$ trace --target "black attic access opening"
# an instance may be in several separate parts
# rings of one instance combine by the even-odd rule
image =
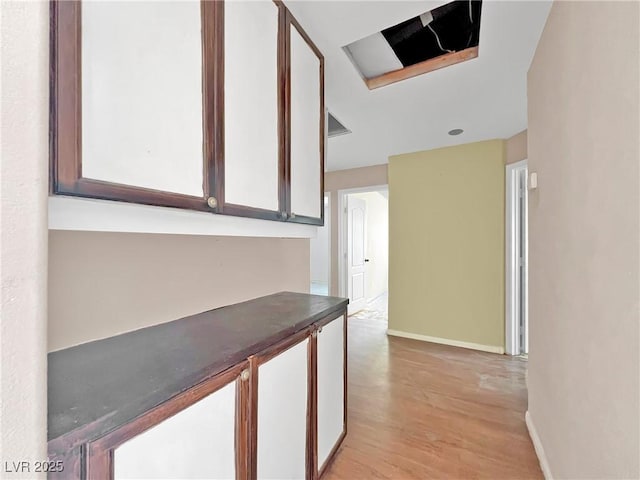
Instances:
[[[374,88],[473,58],[478,54],[482,0],[466,0],[448,3],[352,43],[344,48],[369,87]],[[389,78],[381,78],[388,74]]]

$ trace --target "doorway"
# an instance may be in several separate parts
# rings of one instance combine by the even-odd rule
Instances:
[[[528,195],[527,182],[528,178],[527,159],[506,166],[506,215],[505,224],[506,278],[505,353],[512,355],[528,355],[528,202]]]
[[[386,185],[357,189],[342,190],[338,192],[339,208],[339,250],[338,254],[339,276],[339,290],[341,295],[349,298],[349,314],[355,314],[359,312],[368,312],[378,318],[387,319],[388,272],[388,187]]]
[[[330,197],[328,193],[324,193],[324,226],[318,227],[316,237],[310,239],[310,294],[329,296],[331,279],[331,265],[330,246],[331,236],[330,232],[331,222],[331,218]]]

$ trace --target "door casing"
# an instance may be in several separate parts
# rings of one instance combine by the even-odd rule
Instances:
[[[505,353],[511,355],[518,355],[528,353],[528,242],[528,207],[527,202],[528,192],[527,188],[528,180],[527,159],[507,165],[505,174],[505,325]],[[524,204],[524,213],[522,220],[518,210],[520,191]],[[521,188],[519,182],[523,182]]]

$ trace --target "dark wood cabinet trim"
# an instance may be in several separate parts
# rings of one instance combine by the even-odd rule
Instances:
[[[346,429],[341,434],[336,443],[328,455],[324,464],[320,468],[318,472],[318,478],[322,478],[328,470],[335,460],[338,453],[341,447],[346,436]]]
[[[161,404],[123,426],[88,444],[87,449],[87,478],[113,478],[113,451],[120,445],[151,428],[232,382],[238,380],[242,371],[250,365],[246,361],[238,364],[222,373],[204,381],[190,389]],[[246,455],[246,446],[242,443],[244,438],[236,435],[236,456]],[[236,459],[236,465],[242,464],[242,459]],[[241,414],[236,410],[236,421]]]
[[[102,479],[113,479],[114,477],[113,449],[106,450],[90,445],[87,448],[87,459],[86,480]]]
[[[287,149],[287,162],[288,169],[287,174],[289,197],[287,203],[287,221],[297,223],[315,225],[324,225],[324,183],[325,161],[325,120],[326,114],[325,110],[324,87],[324,57],[320,51],[290,11],[287,9],[285,34],[287,63],[287,76],[286,80],[287,100],[285,103],[287,119],[286,125]],[[290,51],[291,25],[293,25],[304,40],[318,58],[320,63],[319,74],[319,80],[320,89],[319,93],[320,103],[319,134],[320,176],[320,217],[314,217],[299,215],[292,211],[290,194],[291,176],[291,90]]]
[[[257,358],[253,356],[249,358],[249,362],[251,375],[250,379],[251,385],[251,389],[250,404],[248,405],[249,413],[250,430],[248,456],[247,460],[249,465],[248,472],[248,478],[251,480],[257,480],[257,459],[258,437],[257,431],[258,427],[258,392],[259,372]]]
[[[235,434],[236,456],[236,480],[248,480],[252,478],[250,475],[251,469],[250,460],[251,456],[252,434],[253,423],[251,416],[252,411],[253,385],[252,374],[250,364],[247,364],[247,368],[244,371],[248,372],[249,378],[243,379],[242,376],[236,380],[236,421]]]
[[[49,128],[51,186],[53,193],[70,189],[81,176],[81,103],[82,89],[80,61],[81,57],[81,3],[74,1],[52,1],[50,5],[50,101]]]
[[[310,336],[313,327],[308,327],[288,337],[282,341],[264,350],[253,357],[257,367],[265,363],[284,352],[305,340]]]
[[[57,193],[63,193],[66,195],[127,202],[131,203],[187,209],[199,211],[211,211],[205,202],[201,198],[175,193],[169,193],[162,191],[120,184],[85,178],[79,178],[69,187],[63,187],[63,190],[58,189]]]
[[[74,480],[88,478],[83,470],[86,463],[85,460],[85,445],[80,445],[58,452],[48,450],[48,461],[53,462],[61,461],[64,468],[61,472],[47,472],[47,480]]]
[[[281,219],[285,220],[289,210],[290,179],[289,172],[289,110],[290,92],[288,82],[289,63],[287,10],[283,3],[278,0],[274,0],[278,6],[279,10],[278,65],[279,103],[278,107],[279,123],[279,206]]]
[[[308,365],[307,416],[307,435],[306,468],[307,466],[306,478],[310,480],[316,480],[318,472],[317,435],[317,370],[317,335],[318,331],[317,329],[312,332],[309,340],[308,349]]]
[[[224,67],[224,1],[201,1],[201,8],[203,44],[203,55],[202,59],[203,71],[203,130],[204,168],[203,187],[205,199],[211,196],[217,199],[218,205],[215,209],[208,209],[220,214],[224,201]]]

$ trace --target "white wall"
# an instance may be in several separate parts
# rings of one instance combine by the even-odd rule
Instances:
[[[48,174],[48,2],[3,2],[0,7],[1,55],[1,135],[1,244],[0,251],[2,287],[0,333],[1,396],[0,411],[0,459],[3,478],[33,478],[38,475],[32,472],[21,475],[5,473],[5,462],[45,460],[46,456],[46,293],[47,243],[46,205]]]
[[[367,300],[371,300],[388,291],[388,239],[389,233],[388,210],[388,193],[374,192],[352,194],[356,197],[365,200],[367,207],[366,230],[366,237],[367,249],[365,258],[371,260],[367,263],[366,278],[366,294]]]
[[[528,74],[528,171],[538,173],[538,189],[529,194],[529,311],[530,349],[528,366],[529,414],[543,447],[551,476],[557,479],[625,479],[640,478],[640,150],[637,136],[640,129],[639,89],[640,81],[639,22],[640,6],[639,2],[554,2]]]
[[[329,268],[330,256],[330,240],[331,212],[330,205],[327,204],[328,195],[325,195],[325,222],[323,227],[318,227],[316,237],[310,239],[311,271],[311,282],[324,284],[328,285],[330,274]]]

